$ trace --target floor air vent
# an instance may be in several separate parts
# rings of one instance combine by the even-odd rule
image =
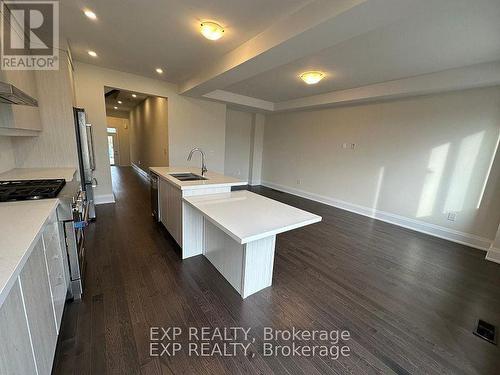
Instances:
[[[491,343],[496,345],[496,327],[493,325],[480,319],[479,319],[475,330],[473,333],[477,336]]]

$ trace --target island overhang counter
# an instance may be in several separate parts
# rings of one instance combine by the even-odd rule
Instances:
[[[319,222],[323,219],[319,216],[248,191],[235,191],[230,192],[206,195],[184,197],[183,200],[190,209],[189,214],[189,228],[186,228],[192,237],[189,243],[190,247],[185,249],[190,255],[204,255],[237,291],[244,298],[272,285],[272,280],[276,235],[283,232]]]
[[[205,173],[204,178],[193,181],[183,181],[175,177],[184,174],[189,174],[199,179],[201,171],[195,168],[175,167],[151,167],[150,172],[158,178],[158,191],[154,193],[158,200],[158,218],[181,248],[182,259],[200,255],[204,255],[237,291],[244,298],[272,285],[273,270],[276,238],[277,234],[322,221],[320,216],[302,210],[245,190],[231,191],[232,186],[246,185],[247,182],[212,172]]]

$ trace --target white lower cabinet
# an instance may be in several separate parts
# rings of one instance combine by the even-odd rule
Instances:
[[[158,196],[159,216],[160,220],[166,228],[167,224],[167,214],[169,210],[168,207],[168,183],[162,179],[159,179],[158,184]]]
[[[22,271],[19,278],[23,296],[31,339],[36,363],[38,371],[38,375],[47,375],[51,373],[53,359],[57,341],[57,333],[54,315],[54,307],[52,299],[42,241],[40,240],[35,246]]]
[[[0,374],[39,375],[47,375],[51,374],[59,329],[63,313],[66,295],[68,288],[66,273],[67,262],[64,256],[60,228],[55,211],[47,221],[20,273],[0,309]]]
[[[32,374],[36,374],[35,364],[25,312],[19,281],[16,281],[6,299],[0,308],[0,374],[14,374],[19,375]]]
[[[183,249],[182,254],[183,259],[199,253],[199,251],[192,249],[197,249],[203,245],[200,243],[194,243],[198,237],[192,231],[202,230],[203,220],[199,218],[199,214],[191,214],[191,210],[183,202],[183,197],[187,196],[213,194],[231,192],[231,186],[214,187],[208,186],[203,188],[199,188],[182,190],[173,185],[160,177],[158,185],[159,192],[158,196],[159,216],[162,223],[181,248]],[[186,233],[184,226],[185,223],[189,223],[188,228]],[[192,222],[193,220],[197,223]]]
[[[160,215],[161,221],[178,244],[182,247],[182,191],[171,184],[160,178],[159,198],[160,210]]]
[[[47,265],[51,295],[54,307],[54,314],[57,332],[59,331],[66,298],[66,294],[68,289],[68,284],[66,278],[64,266],[66,259],[62,250],[60,226],[55,214],[49,218],[49,222],[45,227],[43,233],[43,237],[45,253],[45,257]]]

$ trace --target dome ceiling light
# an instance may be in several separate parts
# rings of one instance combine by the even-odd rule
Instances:
[[[320,81],[325,77],[325,73],[324,73],[320,71],[309,71],[301,73],[299,77],[306,83],[310,85],[315,84],[316,84]]]
[[[222,26],[215,22],[207,21],[203,21],[200,25],[200,31],[203,36],[208,39],[214,41],[220,39],[224,34],[224,29]]]

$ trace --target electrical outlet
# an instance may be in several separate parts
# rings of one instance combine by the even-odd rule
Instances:
[[[301,185],[302,184],[302,180],[301,179],[297,179],[297,185]]]
[[[344,149],[355,149],[357,146],[357,144],[353,143],[344,143],[340,146]]]
[[[457,213],[455,212],[448,212],[447,219],[447,220],[452,221],[456,221]]]

